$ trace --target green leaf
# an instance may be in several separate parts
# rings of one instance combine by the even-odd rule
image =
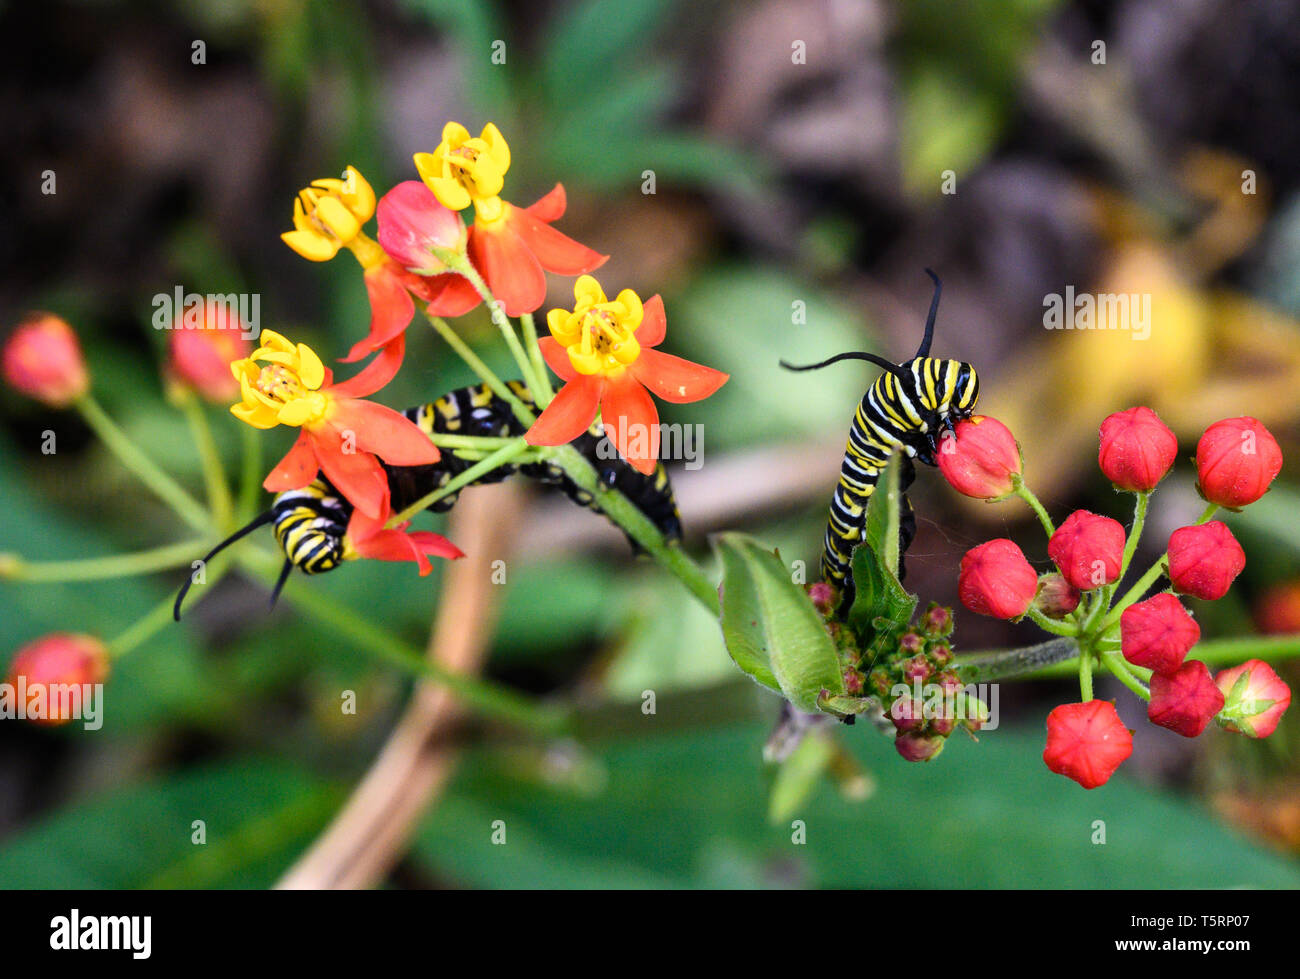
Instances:
[[[0,851],[0,879],[7,888],[121,889],[143,887],[187,887],[255,888],[268,886],[286,869],[304,845],[324,826],[341,798],[337,788],[283,762],[240,761],[116,790],[61,812],[10,839]],[[206,843],[194,843],[194,820],[203,820]]]
[[[897,577],[899,565],[899,536],[901,516],[901,498],[899,472],[902,464],[899,454],[894,454],[880,475],[868,504],[865,525],[865,541],[879,557],[884,567]]]
[[[814,713],[824,690],[833,695],[845,693],[837,651],[823,623],[804,591],[792,581],[790,571],[776,555],[747,535],[731,533],[721,535],[715,544],[723,562],[722,629],[730,653],[741,669],[765,685],[776,688],[799,709]]]
[[[864,642],[870,642],[876,631],[875,620],[883,617],[900,630],[910,622],[918,599],[906,591],[896,575],[899,562],[899,524],[901,517],[901,494],[899,486],[900,457],[894,456],[883,471],[869,502],[865,522],[865,540],[852,552],[851,565],[856,591],[854,602],[846,617],[850,625]]]

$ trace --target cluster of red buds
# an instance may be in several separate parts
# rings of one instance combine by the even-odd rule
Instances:
[[[909,761],[930,761],[941,752],[948,737],[960,728],[973,735],[988,719],[988,707],[971,692],[954,669],[954,653],[950,643],[955,621],[951,610],[932,602],[916,622],[878,634],[864,651],[854,630],[834,617],[838,596],[832,584],[816,583],[807,589],[839,651],[845,689],[851,696],[874,697],[881,705],[883,714],[895,729],[894,745],[900,756]]]
[[[1222,598],[1245,566],[1245,553],[1225,523],[1210,519],[1220,507],[1234,512],[1260,499],[1280,471],[1283,456],[1276,440],[1258,420],[1246,417],[1221,420],[1206,429],[1197,446],[1198,491],[1209,505],[1199,521],[1171,533],[1162,556],[1127,592],[1116,593],[1130,566],[1145,519],[1149,495],[1174,465],[1178,440],[1150,408],[1137,407],[1108,416],[1101,426],[1098,465],[1117,490],[1137,495],[1131,529],[1109,517],[1079,509],[1057,527],[1025,484],[1020,449],[1010,430],[992,418],[977,417],[961,422],[939,450],[938,465],[950,484],[966,495],[991,502],[1018,495],[1034,509],[1048,536],[1046,552],[1055,568],[1040,576],[1014,541],[999,538],[970,549],[961,562],[959,597],[974,612],[1010,621],[1029,617],[1051,634],[1072,637],[1078,645],[1082,702],[1058,706],[1047,718],[1048,739],[1043,758],[1050,769],[1091,788],[1103,784],[1132,751],[1132,739],[1111,702],[1092,698],[1092,666],[1101,663],[1148,703],[1149,721],[1187,737],[1199,736],[1213,719],[1226,730],[1261,738],[1271,734],[1290,701],[1290,690],[1267,663],[1254,659],[1213,676],[1204,661],[1187,658],[1201,631],[1179,596],[1210,600]],[[1169,588],[1143,600],[1162,574],[1168,577]]]

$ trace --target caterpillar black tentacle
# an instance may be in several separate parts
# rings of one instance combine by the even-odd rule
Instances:
[[[867,352],[848,352],[811,366],[797,367],[781,362],[790,370],[811,370],[845,359],[862,359],[881,367],[884,372],[871,384],[858,406],[850,428],[839,480],[832,499],[821,561],[822,579],[842,587],[844,608],[852,603],[854,591],[850,565],[852,549],[861,542],[865,527],[866,508],[881,473],[893,453],[901,450],[904,465],[900,477],[901,503],[899,576],[905,573],[903,556],[915,535],[915,516],[906,492],[915,478],[913,459],[935,466],[941,434],[972,414],[979,395],[978,376],[972,364],[929,356],[942,286],[934,271],[926,269],[935,286],[922,341],[913,359],[899,365]]]
[[[285,556],[285,565],[272,597],[272,605],[293,567],[311,575],[332,571],[350,557],[345,534],[354,508],[322,474],[305,487],[277,494],[270,508],[213,549],[203,560],[208,562],[216,553],[261,526],[271,523],[277,544]],[[597,423],[572,444],[592,464],[602,485],[621,492],[648,517],[668,540],[680,539],[683,530],[668,474],[661,462],[648,477],[622,460]],[[517,418],[510,404],[485,385],[474,385],[450,392],[437,401],[409,408],[403,414],[426,433],[490,437],[517,437],[527,429]],[[388,478],[392,511],[399,512],[451,481],[475,463],[450,449],[443,449],[439,462],[430,465],[403,467],[383,465]],[[593,495],[575,484],[563,470],[551,463],[506,464],[476,479],[471,485],[497,483],[518,472],[545,485],[555,486],[577,505],[602,513]],[[434,512],[450,511],[460,494],[456,490],[427,507]],[[509,382],[509,389],[529,407],[535,403],[530,391],[520,382]],[[181,605],[192,582],[192,577],[180,588],[173,611],[179,621]],[[628,536],[635,552],[640,546]]]

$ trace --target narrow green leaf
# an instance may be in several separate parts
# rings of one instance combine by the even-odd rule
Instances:
[[[869,500],[866,517],[864,540],[879,557],[885,567],[897,577],[899,565],[899,531],[901,516],[901,498],[899,473],[902,463],[899,455],[894,454],[880,475],[875,490]]]
[[[768,811],[769,821],[774,825],[784,823],[796,815],[821,783],[823,776],[835,754],[835,747],[830,737],[815,731],[810,731],[803,739],[798,748],[779,765],[770,793]]]
[[[745,563],[738,550],[719,541],[718,551],[723,571],[723,580],[721,600],[721,626],[727,651],[738,667],[757,682],[777,692],[781,689],[770,666],[761,620],[762,614],[756,590]]]

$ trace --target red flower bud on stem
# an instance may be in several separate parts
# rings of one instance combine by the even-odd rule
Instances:
[[[1037,574],[1014,542],[1006,539],[997,539],[970,549],[962,559],[959,583],[959,596],[966,607],[977,613],[1003,619],[1016,620],[1024,616],[1034,600],[1038,584]]]
[[[1124,527],[1111,518],[1080,510],[1071,514],[1052,536],[1048,545],[1048,553],[1068,583],[1082,591],[1098,588],[1116,581],[1121,569],[1125,539]]]
[[[38,687],[45,687],[46,717],[32,718],[34,722],[55,725],[65,723],[73,718],[64,709],[66,705],[54,689],[105,682],[109,671],[109,652],[103,642],[91,635],[70,633],[51,633],[26,644],[16,654],[10,667],[8,683],[16,689],[21,682],[29,692]]]
[[[202,397],[212,402],[224,404],[240,398],[240,386],[231,371],[231,362],[250,357],[253,347],[245,326],[237,315],[232,317],[225,303],[205,303],[195,313],[185,312],[178,316],[170,331],[168,372],[174,380],[193,389]],[[196,318],[200,321],[193,323],[188,320]]]
[[[1237,509],[1254,502],[1264,495],[1282,467],[1282,453],[1276,439],[1259,421],[1250,416],[1220,420],[1207,428],[1198,442],[1196,457],[1199,491],[1206,500],[1227,508]]]
[[[4,380],[18,391],[55,408],[66,407],[89,391],[89,377],[79,343],[73,330],[64,320],[50,313],[33,313],[21,322],[4,343],[2,358]]]
[[[1151,698],[1148,707],[1148,717],[1151,722],[1188,738],[1199,736],[1211,720],[1224,706],[1224,695],[1211,677],[1208,669],[1203,662],[1194,660],[1186,663],[1171,674],[1153,674],[1150,685]]]
[[[1256,658],[1238,666],[1220,672],[1214,680],[1226,699],[1223,708],[1226,730],[1256,738],[1264,738],[1272,734],[1291,702],[1291,689],[1268,664]]]
[[[1178,592],[1209,600],[1216,600],[1222,597],[1245,566],[1245,553],[1226,525],[1220,521],[1211,521],[1205,524],[1184,527],[1174,531],[1168,545],[1169,578]]]
[[[1056,620],[1062,619],[1077,609],[1081,596],[1080,591],[1072,585],[1060,573],[1052,572],[1041,577],[1038,592],[1033,605],[1048,618]]]
[[[1167,593],[1161,593],[1145,601],[1139,602],[1125,609],[1120,617],[1122,652],[1124,658],[1135,665],[1154,670],[1157,674],[1172,674],[1182,666],[1186,654],[1200,638],[1199,626],[1176,597]]]
[[[1022,473],[1022,462],[1019,447],[1009,429],[994,418],[979,415],[959,421],[955,427],[955,434],[945,433],[940,440],[937,455],[938,466],[944,477],[958,492],[977,499],[994,500],[1007,496],[1015,490],[1014,477]]]
[[[1135,407],[1111,415],[1104,420],[1100,429],[1099,466],[1108,479],[1120,490],[1135,492],[1150,492],[1168,472],[1177,455],[1177,441],[1175,435],[1149,407]]]
[[[1095,788],[1106,783],[1114,772],[1132,753],[1132,733],[1123,725],[1111,701],[1093,700],[1088,702],[1059,705],[1047,717],[1048,738],[1042,757],[1048,768],[1075,781],[1086,789]]]

